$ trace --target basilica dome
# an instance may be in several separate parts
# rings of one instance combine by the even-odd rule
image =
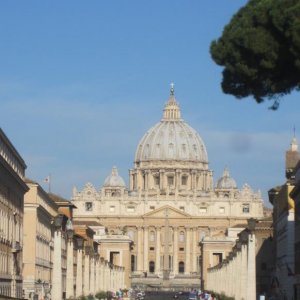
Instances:
[[[218,180],[216,188],[219,189],[236,189],[237,187],[237,185],[235,181],[231,176],[230,178],[229,172],[227,168],[225,168],[223,174],[223,176]]]
[[[174,95],[174,89],[172,85],[169,99],[165,106],[162,120],[147,131],[139,143],[137,149],[135,159],[136,162],[157,160],[158,161],[165,160],[188,161],[193,161],[208,164],[208,159],[206,149],[204,144],[200,136],[194,129],[181,119],[180,109]]]
[[[111,174],[105,179],[103,186],[106,187],[125,187],[125,183],[122,177],[118,175],[118,172],[116,167],[113,167],[112,170]]]

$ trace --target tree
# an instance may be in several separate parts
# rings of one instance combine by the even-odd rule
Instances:
[[[219,66],[224,66],[222,84],[222,89],[224,93],[231,94],[240,99],[249,96],[253,96],[255,100],[259,103],[267,99],[275,101],[271,108],[275,110],[278,106],[280,98],[294,90],[300,90],[300,0],[250,0],[247,4],[238,11],[232,18],[228,25],[225,26],[221,37],[211,43],[210,52],[213,59]]]

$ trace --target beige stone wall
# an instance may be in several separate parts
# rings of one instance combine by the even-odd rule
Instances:
[[[44,297],[45,293],[49,292],[52,281],[51,274],[52,274],[53,252],[53,230],[52,221],[58,210],[57,206],[49,197],[37,183],[27,180],[27,185],[29,190],[24,199],[24,259],[23,280],[24,278],[24,289],[26,297],[30,295],[37,294],[40,298]]]
[[[22,297],[22,269],[23,263],[22,259],[23,239],[23,201],[24,195],[27,191],[27,187],[24,182],[25,170],[26,166],[22,158],[1,129],[0,130],[0,296]]]

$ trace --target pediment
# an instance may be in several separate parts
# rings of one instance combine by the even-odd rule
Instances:
[[[168,218],[184,218],[191,217],[191,215],[187,213],[177,209],[168,205],[164,205],[166,206],[163,206],[154,210],[143,215],[144,218],[164,218],[166,217],[166,213],[168,214]]]

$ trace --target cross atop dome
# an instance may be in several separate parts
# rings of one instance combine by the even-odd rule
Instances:
[[[163,113],[163,120],[179,120],[181,119],[181,115],[180,108],[175,98],[174,93],[174,84],[175,83],[171,82],[170,87],[170,95],[168,100],[165,106]]]
[[[171,82],[170,87],[170,96],[174,96],[174,84],[175,83]]]

